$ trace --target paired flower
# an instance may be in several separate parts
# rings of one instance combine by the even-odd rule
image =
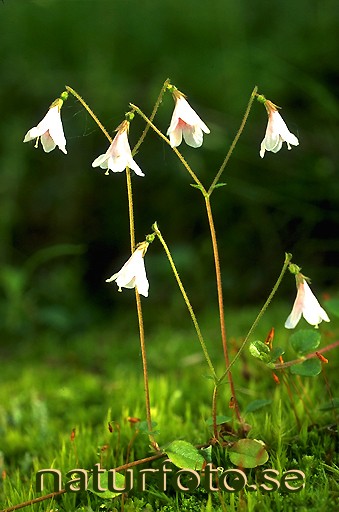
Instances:
[[[147,250],[149,243],[146,241],[138,245],[136,249],[131,256],[118,273],[115,274],[105,282],[110,282],[115,281],[120,292],[122,287],[127,288],[136,288],[139,294],[148,297],[149,284],[147,279],[144,261],[144,256]]]
[[[67,93],[63,93],[63,97],[59,98],[53,102],[44,118],[40,122],[37,126],[29,130],[26,135],[23,142],[27,142],[36,139],[35,147],[38,147],[38,142],[40,138],[44,151],[48,153],[53,150],[57,145],[63,153],[67,154],[66,147],[66,140],[65,138],[62,124],[60,111],[64,101],[67,97]]]
[[[326,312],[320,305],[308,284],[305,277],[300,272],[296,274],[297,296],[294,303],[291,314],[290,314],[285,323],[285,328],[292,329],[297,325],[302,315],[307,322],[317,328],[319,323],[323,320],[329,322],[330,320]]]
[[[176,89],[174,87],[172,91],[175,102],[175,107],[172,116],[171,122],[167,132],[172,147],[176,147],[180,145],[183,137],[187,145],[196,148],[201,146],[203,142],[203,132],[209,134],[210,130],[188,103],[183,94]]]
[[[268,123],[264,139],[261,144],[260,155],[263,159],[266,150],[275,153],[281,149],[283,142],[286,142],[289,150],[291,149],[291,145],[298,146],[299,142],[296,136],[289,131],[286,124],[278,111],[276,106],[271,101],[264,99],[264,104],[268,114]]]
[[[117,133],[105,154],[103,154],[96,158],[92,164],[92,167],[100,167],[107,170],[106,174],[108,174],[110,170],[114,172],[123,172],[128,167],[134,170],[136,174],[143,177],[144,174],[138,165],[133,159],[128,140],[129,121],[125,120],[116,129]]]

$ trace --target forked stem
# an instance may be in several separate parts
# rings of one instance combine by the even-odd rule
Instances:
[[[152,426],[149,389],[146,350],[143,317],[141,301],[137,289],[135,289],[136,303],[138,319],[140,343],[143,369],[145,399],[146,415],[150,441],[155,449],[159,449],[152,434]],[[130,236],[131,251],[133,254],[135,247],[135,232],[134,219],[133,196],[130,170],[127,166],[126,170],[127,190],[129,214]],[[104,134],[110,143],[112,143],[112,138],[89,106],[85,101],[74,89],[69,86],[65,86],[67,91],[71,93],[84,107]],[[143,135],[137,143],[139,148],[147,132],[144,131]],[[163,92],[160,95],[156,104],[157,108],[159,106]],[[153,110],[154,116],[156,111],[156,107]]]

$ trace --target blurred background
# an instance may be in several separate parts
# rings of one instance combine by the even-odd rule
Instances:
[[[183,145],[179,149],[206,186],[210,185],[238,129],[253,86],[279,106],[289,128],[299,139],[301,146],[259,158],[259,149],[266,130],[267,116],[263,106],[255,102],[245,129],[221,181],[228,185],[215,191],[212,199],[219,242],[226,308],[260,305],[268,295],[282,266],[285,251],[294,253],[294,260],[312,280],[315,293],[334,292],[337,286],[339,181],[336,165],[338,153],[338,37],[338,4],[336,0],[286,0],[282,2],[232,0],[161,0],[4,0],[0,5],[1,60],[0,187],[0,328],[9,336],[28,338],[46,327],[65,335],[134,311],[134,294],[126,290],[118,295],[115,284],[107,285],[104,280],[118,270],[129,256],[129,227],[125,173],[105,175],[103,170],[91,168],[92,161],[109,147],[106,139],[78,101],[70,96],[62,110],[68,153],[67,157],[57,149],[48,155],[32,143],[22,144],[25,133],[39,122],[67,84],[74,88],[88,103],[111,134],[120,123],[131,101],[149,115],[165,79],[169,77],[211,129],[201,148],[195,150]],[[137,241],[142,241],[156,220],[170,248],[193,304],[198,310],[216,302],[213,259],[202,195],[189,185],[192,180],[166,144],[150,131],[136,158],[146,177],[133,176]],[[187,315],[160,243],[154,242],[145,257],[150,286],[146,316],[162,310],[168,315]],[[172,96],[167,92],[154,122],[165,133],[173,110]],[[288,299],[287,315],[296,292],[291,275],[284,282],[278,296]],[[137,117],[130,128],[130,143],[134,146],[145,125]]]

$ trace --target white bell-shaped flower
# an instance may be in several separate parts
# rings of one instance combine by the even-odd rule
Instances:
[[[149,283],[146,274],[144,258],[147,248],[149,244],[146,242],[142,242],[136,249],[128,260],[123,266],[120,271],[114,274],[113,276],[106,280],[106,282],[110,282],[115,281],[120,292],[122,288],[136,288],[139,294],[148,297]]]
[[[285,323],[285,328],[292,329],[297,325],[302,315],[307,322],[317,328],[319,323],[324,320],[324,321],[329,322],[330,320],[326,312],[320,305],[303,275],[299,273],[296,275],[297,289],[297,295],[292,310]]]
[[[92,164],[92,167],[100,167],[107,170],[106,175],[110,170],[114,172],[123,172],[128,167],[136,172],[136,174],[143,177],[145,175],[133,158],[132,155],[128,139],[129,122],[125,119],[117,129],[117,133],[107,151],[95,159]]]
[[[47,113],[37,126],[29,130],[26,135],[23,142],[27,142],[36,139],[35,147],[38,147],[38,142],[40,138],[44,151],[48,153],[58,146],[63,153],[67,154],[66,147],[66,141],[63,129],[60,112],[63,102],[62,98],[58,98],[51,106]]]
[[[266,100],[265,105],[268,115],[268,122],[265,136],[261,144],[260,153],[261,158],[263,158],[266,150],[275,153],[281,149],[283,142],[286,142],[289,150],[291,149],[291,145],[298,146],[299,144],[298,138],[290,132],[286,124],[274,104],[268,100]]]
[[[175,100],[175,107],[172,116],[171,122],[167,132],[172,147],[176,147],[180,145],[183,137],[186,143],[190,146],[196,148],[201,146],[203,142],[203,132],[209,134],[210,130],[189,104],[182,93],[177,90],[173,90],[173,96]]]

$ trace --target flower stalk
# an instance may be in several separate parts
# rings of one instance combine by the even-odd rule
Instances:
[[[199,325],[192,306],[190,302],[176,267],[170,251],[158,227],[156,221],[152,227],[154,231],[162,245],[164,249],[181,292],[189,312],[197,334],[200,344],[204,354],[205,358],[210,370],[211,374],[216,382],[217,380],[217,376],[213,365],[211,360]]]
[[[227,374],[229,370],[234,364],[236,362],[248,341],[261,319],[271,302],[280,285],[286,271],[289,266],[290,262],[292,258],[292,254],[286,252],[284,263],[282,269],[276,282],[270,294],[261,309],[249,330],[242,344],[238,350],[237,353],[222,376],[219,380],[219,384],[223,381]]]
[[[140,115],[149,125],[172,149],[178,157],[181,162],[189,173],[192,178],[197,186],[202,192],[203,194],[207,193],[205,189],[200,181],[194,172],[186,161],[182,155],[177,149],[176,147],[172,147],[170,141],[153,123],[143,112],[139,107],[131,103],[130,102],[130,107]]]
[[[256,85],[252,92],[247,106],[241,123],[237,133],[236,134],[228,151],[224,160],[211,185],[208,190],[208,195],[210,196],[215,188],[221,176],[225,169],[239,139],[243,131],[250,113],[254,100],[257,95],[257,91],[258,89]]]

